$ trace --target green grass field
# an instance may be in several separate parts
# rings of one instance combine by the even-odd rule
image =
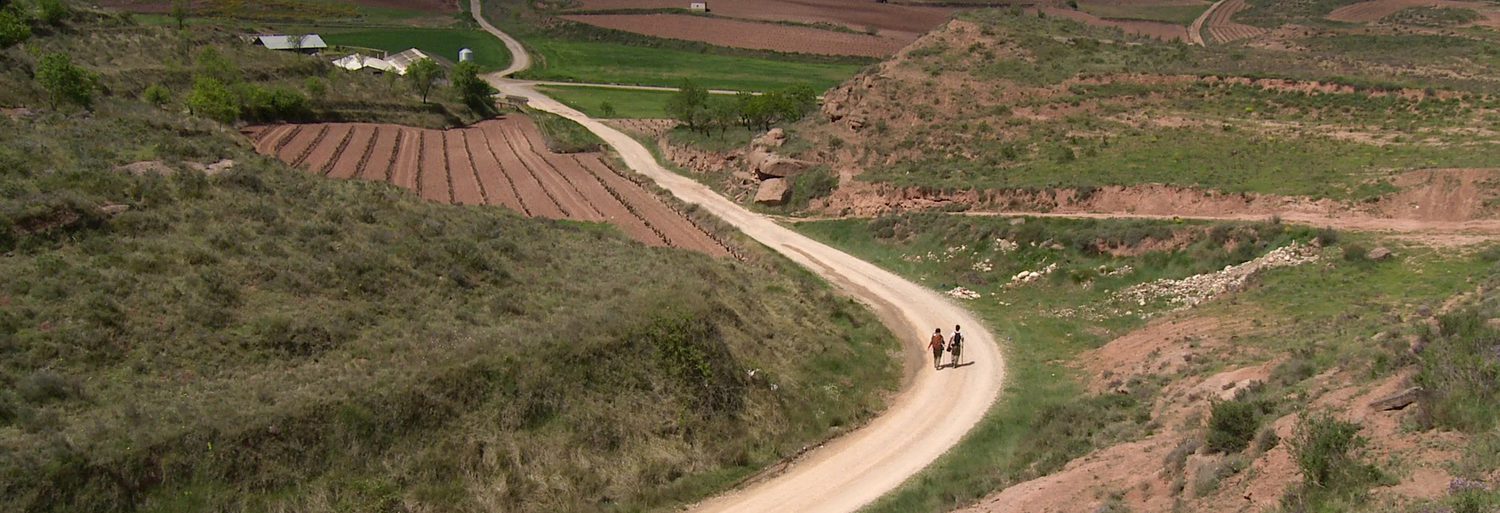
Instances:
[[[659,91],[643,91],[588,87],[560,86],[538,86],[539,90],[571,107],[596,118],[650,118],[655,119],[668,117],[665,109],[666,103],[672,93]],[[607,101],[614,109],[613,115],[606,115],[602,107]]]
[[[392,27],[349,30],[337,29],[326,29],[321,36],[331,45],[344,45],[379,49],[394,53],[415,47],[436,57],[450,61],[456,61],[460,49],[469,48],[475,52],[475,61],[484,71],[494,71],[505,68],[511,61],[511,56],[500,41],[492,36],[479,30],[464,28],[405,28]]]
[[[766,91],[804,84],[823,91],[855,75],[864,66],[860,64],[801,62],[742,56],[709,54],[669,48],[657,48],[602,42],[568,40],[540,34],[520,36],[534,57],[533,68],[521,74],[520,78],[575,82],[667,86],[677,86],[685,79],[691,79],[708,88],[739,90]]]

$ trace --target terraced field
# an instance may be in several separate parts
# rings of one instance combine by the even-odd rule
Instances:
[[[607,165],[598,153],[559,154],[549,151],[534,123],[522,116],[511,116],[461,129],[434,130],[383,124],[341,123],[259,126],[245,129],[260,153],[278,158],[298,168],[333,178],[384,181],[412,190],[428,200],[464,205],[497,205],[533,217],[611,223],[630,236],[648,245],[687,249],[715,256],[729,256],[726,246],[636,182]]]

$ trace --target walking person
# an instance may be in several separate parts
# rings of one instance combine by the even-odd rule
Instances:
[[[934,331],[929,343],[929,347],[932,351],[935,370],[940,370],[941,366],[940,364],[941,358],[945,349],[945,340],[940,327]]]
[[[961,353],[963,341],[963,337],[960,331],[962,326],[955,325],[954,331],[949,343],[948,349],[952,356],[952,362],[951,366],[955,368],[959,367],[961,360]]]

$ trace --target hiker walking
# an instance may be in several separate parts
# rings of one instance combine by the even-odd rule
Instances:
[[[932,351],[935,371],[941,369],[940,361],[945,349],[945,341],[940,327],[934,331],[929,343],[929,347]]]
[[[957,368],[961,361],[961,353],[963,341],[963,337],[960,331],[962,326],[955,325],[954,331],[949,343],[948,349],[952,356],[952,367]]]

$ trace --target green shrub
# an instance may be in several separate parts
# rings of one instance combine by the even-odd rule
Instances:
[[[145,89],[142,94],[143,101],[159,107],[171,102],[172,98],[172,92],[167,88],[159,84],[153,84]]]
[[[1488,325],[1485,317],[1475,307],[1440,317],[1440,331],[1428,335],[1429,341],[1422,354],[1420,370],[1414,382],[1423,388],[1425,396],[1419,403],[1425,418],[1430,425],[1472,433],[1479,433],[1492,429],[1500,418],[1500,388],[1500,364],[1496,361],[1500,345],[1500,332]]]
[[[327,95],[327,82],[319,77],[313,76],[307,78],[304,83],[304,88],[309,96],[315,100],[321,100]]]
[[[1349,262],[1360,263],[1368,261],[1368,249],[1362,244],[1350,242],[1344,245],[1343,250],[1343,259]]]
[[[1302,476],[1301,488],[1283,498],[1284,506],[1294,510],[1310,510],[1329,502],[1348,504],[1363,502],[1368,493],[1369,487],[1383,480],[1384,476],[1378,468],[1361,460],[1367,440],[1358,435],[1361,426],[1323,414],[1305,414],[1298,426],[1295,438],[1290,441],[1292,454]]]
[[[1214,403],[1211,408],[1211,413],[1206,440],[1206,446],[1210,452],[1230,453],[1243,451],[1255,436],[1259,427],[1260,417],[1257,405],[1248,401],[1232,400]]]
[[[50,25],[61,25],[71,12],[70,8],[61,0],[35,0],[38,14],[38,19]]]
[[[199,76],[196,80],[187,100],[190,111],[195,115],[225,123],[231,123],[238,119],[240,114],[240,101],[230,89],[219,79],[208,76]]]
[[[0,9],[0,50],[25,41],[31,37],[31,29],[25,20],[11,8]]]

